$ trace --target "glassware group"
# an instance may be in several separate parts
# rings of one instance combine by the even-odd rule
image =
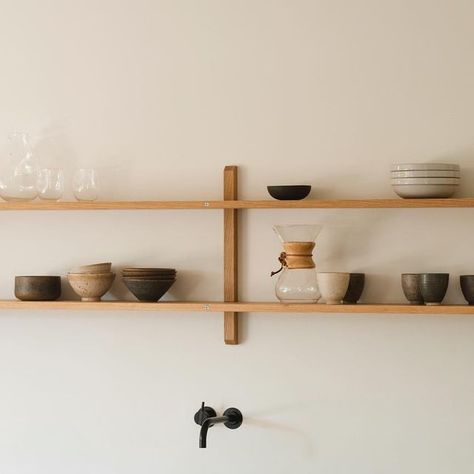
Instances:
[[[45,200],[59,200],[63,196],[65,179],[63,170],[59,168],[40,168],[38,161],[33,153],[28,134],[24,133],[14,133],[8,139],[6,150],[6,158],[0,168],[0,197],[7,201],[30,201],[39,198]],[[75,172],[72,183],[74,196],[78,201],[93,201],[98,198],[99,190],[97,172],[94,168],[82,168]]]

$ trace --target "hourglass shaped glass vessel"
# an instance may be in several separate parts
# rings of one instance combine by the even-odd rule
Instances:
[[[276,296],[282,303],[316,303],[320,298],[320,294],[317,282],[317,276],[315,268],[315,264],[312,257],[312,252],[315,246],[315,241],[322,228],[322,225],[276,225],[273,228],[283,244],[283,251],[280,255],[279,260],[281,264],[281,268],[276,272],[272,272],[272,276],[277,273],[281,272],[275,287]]]
[[[9,137],[7,149],[7,156],[0,171],[0,197],[8,201],[27,201],[35,199],[38,194],[36,186],[38,171],[38,165],[32,151],[27,133],[15,133]]]

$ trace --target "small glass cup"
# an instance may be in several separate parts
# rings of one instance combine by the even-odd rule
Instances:
[[[73,177],[73,191],[75,198],[79,201],[92,201],[97,200],[99,190],[98,186],[97,171],[92,168],[83,168],[76,171]]]
[[[39,198],[45,200],[58,200],[62,197],[64,189],[64,174],[62,169],[52,168],[39,169],[36,186]]]

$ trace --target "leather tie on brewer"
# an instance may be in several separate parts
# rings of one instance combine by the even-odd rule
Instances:
[[[280,269],[271,273],[272,276],[282,271],[285,267],[289,269],[304,269],[315,268],[315,264],[312,258],[312,252],[315,246],[315,242],[284,242],[283,245],[284,250],[280,255],[278,259],[281,265]]]

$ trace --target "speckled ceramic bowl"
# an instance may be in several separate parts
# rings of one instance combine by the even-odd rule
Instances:
[[[420,274],[414,273],[405,273],[401,275],[401,283],[402,289],[406,298],[411,304],[416,305],[421,305],[424,303],[423,298],[420,287]]]
[[[69,273],[67,276],[68,281],[75,293],[81,297],[81,301],[87,302],[100,301],[101,298],[111,287],[115,277],[115,273]]]

